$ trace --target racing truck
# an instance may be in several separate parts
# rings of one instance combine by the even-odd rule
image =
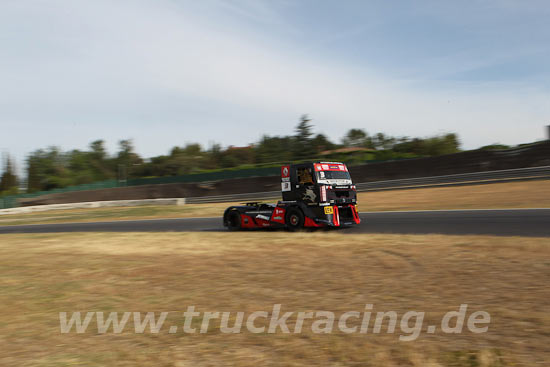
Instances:
[[[359,224],[360,220],[357,209],[356,187],[352,182],[349,172],[345,164],[338,162],[314,162],[288,165],[281,166],[281,183],[282,199],[275,204],[269,204],[256,202],[246,203],[240,206],[232,206],[226,209],[223,216],[223,225],[230,230],[235,230],[259,228],[285,228],[291,230],[296,230],[301,228],[342,227]]]

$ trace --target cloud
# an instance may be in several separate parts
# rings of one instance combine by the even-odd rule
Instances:
[[[542,128],[550,113],[548,89],[521,81],[451,80],[448,71],[463,72],[490,65],[502,59],[496,51],[494,60],[477,60],[466,50],[458,59],[456,54],[418,62],[406,73],[383,72],[366,57],[372,49],[357,58],[348,58],[346,53],[327,52],[336,43],[363,37],[364,25],[353,24],[330,37],[321,39],[308,32],[308,25],[301,25],[286,16],[288,11],[304,11],[287,2],[272,6],[270,2],[230,2],[112,1],[74,2],[57,0],[40,3],[6,2],[0,5],[0,30],[6,36],[0,40],[0,125],[9,128],[10,140],[0,144],[21,157],[25,152],[52,144],[68,148],[81,148],[94,139],[107,138],[112,150],[117,139],[132,137],[142,155],[164,154],[172,146],[192,141],[243,144],[257,140],[261,134],[288,134],[302,113],[310,113],[318,129],[335,139],[342,136],[348,128],[361,127],[371,132],[382,131],[397,135],[426,135],[457,130],[468,148],[499,141],[512,144],[534,140],[543,136]],[[403,70],[407,68],[408,60],[393,60]],[[387,47],[401,47],[396,43]]]

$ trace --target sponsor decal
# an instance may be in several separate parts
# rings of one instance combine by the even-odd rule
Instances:
[[[332,206],[327,206],[325,207],[324,208],[324,213],[328,215],[334,213],[334,210]]]
[[[302,199],[306,202],[313,202],[316,200],[316,196],[315,192],[311,189],[310,188],[306,188],[305,192]]]
[[[289,166],[282,166],[281,170],[281,174],[283,178],[285,178],[289,177],[290,171],[290,170]]]
[[[318,171],[348,171],[346,166],[343,164],[315,164],[315,170]]]
[[[326,186],[321,186],[321,201],[324,202],[326,201]],[[321,173],[323,173],[322,171]]]
[[[284,216],[285,210],[282,208],[280,208],[276,207],[273,212],[271,220],[276,222],[283,223],[284,223]]]
[[[292,191],[291,190],[291,183],[289,182],[282,182],[281,185],[282,188],[280,189],[284,192]]]

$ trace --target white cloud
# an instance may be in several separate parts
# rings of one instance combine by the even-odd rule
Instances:
[[[268,2],[210,3],[205,7],[161,1],[112,1],[74,2],[57,0],[40,3],[7,2],[0,5],[0,31],[11,36],[0,40],[0,109],[0,125],[10,127],[10,140],[0,144],[22,156],[23,152],[56,143],[66,148],[81,148],[93,139],[106,138],[113,144],[118,139],[133,137],[140,152],[146,155],[165,153],[171,146],[191,141],[220,141],[226,144],[243,144],[256,140],[262,133],[285,134],[290,132],[301,113],[310,113],[319,129],[334,138],[341,137],[347,128],[358,127],[400,135],[426,135],[457,130],[468,148],[499,141],[512,144],[543,138],[543,126],[550,115],[549,92],[519,84],[473,84],[458,88],[452,84],[436,84],[419,79],[413,82],[377,73],[368,66],[331,54],[321,57],[303,45],[277,36],[273,29],[284,28],[297,35],[304,30],[289,24]],[[270,31],[265,32],[258,24],[266,24]],[[333,40],[346,36],[344,32]]]

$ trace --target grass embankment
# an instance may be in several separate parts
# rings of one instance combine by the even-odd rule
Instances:
[[[360,193],[358,198],[360,211],[420,210],[456,209],[528,208],[537,207],[550,207],[550,180],[449,187],[383,191]],[[51,211],[18,215],[8,215],[0,216],[0,225],[34,224],[43,223],[99,221],[185,217],[220,217],[224,209],[233,203],[217,203],[213,204],[192,204],[181,206],[148,206],[124,208],[105,208]]]
[[[77,234],[3,235],[0,244],[0,346],[0,365],[17,366],[223,366],[481,366],[549,365],[550,322],[549,307],[550,250],[548,239],[526,238],[390,235],[341,235],[333,233],[222,233],[108,234]],[[135,334],[130,326],[120,334],[100,334],[92,327],[83,334],[60,334],[58,313],[62,311],[142,311],[172,311],[166,325],[182,325],[181,313],[191,304],[199,311],[242,312],[269,311],[279,302],[283,311],[363,311],[366,304],[374,304],[374,311],[396,311],[400,316],[410,310],[426,312],[424,324],[438,325],[443,314],[467,302],[470,312],[482,310],[491,314],[488,333],[474,334],[466,330],[463,334],[422,333],[416,341],[400,341],[397,334],[346,334],[335,331],[331,334],[313,334],[307,320],[302,334],[262,333],[221,334],[215,327],[205,334],[168,333],[166,326],[159,334]]]

